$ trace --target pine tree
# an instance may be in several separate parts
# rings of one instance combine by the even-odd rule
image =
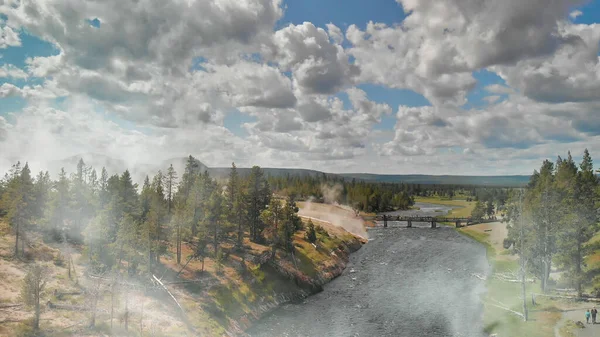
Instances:
[[[486,213],[489,218],[491,218],[492,215],[494,215],[494,205],[492,200],[488,200],[486,204]]]
[[[211,195],[207,206],[207,210],[205,216],[205,223],[207,227],[212,234],[213,239],[213,243],[215,254],[219,251],[219,233],[222,229],[222,227],[226,218],[225,207],[226,205],[221,194],[219,190],[214,190]]]
[[[307,229],[305,234],[305,238],[308,242],[313,243],[317,242],[317,238],[314,224],[313,223],[310,219],[307,225]]]
[[[174,169],[172,164],[171,164],[168,169],[165,178],[165,186],[167,201],[167,214],[170,216],[172,213],[173,203],[174,189],[176,185],[177,175],[175,169]]]
[[[284,220],[283,225],[280,230],[280,236],[282,244],[285,250],[289,252],[293,252],[294,248],[293,241],[293,236],[297,230],[301,229],[302,225],[301,218],[297,215],[298,209],[293,196],[288,198],[283,210],[283,214]]]
[[[271,235],[275,244],[279,244],[279,226],[284,220],[283,208],[280,200],[273,198],[270,202],[267,208],[262,211],[260,217],[261,222],[265,224],[268,231]]]
[[[227,186],[227,206],[229,210],[229,222],[237,226],[237,246],[241,247],[243,241],[243,237],[242,220],[240,216],[240,207],[242,206],[240,202],[241,201],[239,195],[241,192],[238,173],[235,163],[232,163]]]
[[[24,279],[20,294],[21,298],[26,305],[34,308],[35,315],[34,318],[34,329],[39,331],[39,326],[41,311],[40,301],[44,293],[47,280],[47,274],[43,267],[38,264],[33,264]]]
[[[264,177],[264,174],[260,167],[254,166],[251,170],[248,183],[248,215],[250,231],[250,237],[253,242],[261,242],[263,238],[262,233],[264,229],[264,224],[261,220],[260,216],[262,212],[270,202],[271,192],[268,183]]]
[[[562,184],[564,193],[560,196],[561,220],[562,224],[559,239],[559,249],[557,253],[560,262],[567,270],[568,276],[574,282],[580,298],[583,294],[583,285],[586,279],[583,269],[585,263],[584,258],[588,252],[585,243],[591,239],[597,230],[597,214],[596,209],[598,180],[594,173],[592,160],[586,148],[580,167],[580,171],[576,173],[576,168],[574,164],[569,165],[571,174],[568,185]]]
[[[103,167],[101,172],[101,176],[99,182],[99,192],[100,206],[101,208],[105,206],[109,201],[110,197],[109,196],[108,185],[108,181],[109,177],[107,172],[105,168]]]
[[[47,172],[40,171],[36,178],[34,186],[34,193],[35,205],[33,210],[33,214],[35,218],[39,219],[43,219],[45,215],[44,212],[46,208],[49,201],[50,191],[52,186],[52,182],[49,173]]]
[[[477,201],[477,202],[473,210],[472,209],[471,217],[476,220],[480,220],[484,217],[486,209],[485,210],[485,206],[482,201]]]
[[[21,251],[24,252],[25,234],[25,229],[30,223],[33,217],[35,210],[35,195],[34,184],[28,164],[21,168],[19,162],[12,168],[11,177],[8,183],[7,191],[2,197],[2,203],[8,211],[7,216],[15,231],[15,256],[19,256],[19,238],[21,241]]]

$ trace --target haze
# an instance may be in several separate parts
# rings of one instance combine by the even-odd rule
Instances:
[[[18,160],[28,161],[34,171],[47,168],[51,161],[82,155],[101,155],[124,163],[129,169],[191,154],[210,166],[248,166],[309,168],[330,172],[461,174],[530,174],[540,161],[574,149],[598,147],[600,85],[598,3],[572,0],[498,1],[473,0],[421,1],[408,0],[346,1],[217,0],[213,1],[27,1],[5,0],[0,3],[0,171],[5,172]]]

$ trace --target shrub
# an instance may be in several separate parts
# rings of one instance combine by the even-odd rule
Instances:
[[[64,257],[60,251],[55,255],[54,260],[54,265],[61,267],[64,266],[64,261],[65,263]]]
[[[308,242],[313,243],[315,243],[317,240],[316,232],[315,227],[311,220],[309,220],[307,227],[307,229],[305,234],[305,238]]]
[[[329,237],[329,234],[322,226],[318,225],[316,227],[316,233],[317,233],[323,236],[328,237]]]
[[[17,325],[13,332],[15,337],[43,337],[44,335],[41,331],[37,330],[33,327],[33,319],[29,319]]]

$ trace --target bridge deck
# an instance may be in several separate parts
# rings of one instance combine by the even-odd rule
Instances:
[[[420,221],[427,222],[435,220],[435,221],[442,222],[460,221],[463,222],[472,221],[485,222],[500,221],[496,219],[476,219],[465,217],[445,217],[441,216],[433,217],[427,217],[419,216],[415,217],[405,216],[387,216],[387,221],[413,221],[417,222]],[[383,216],[376,216],[374,217],[366,217],[365,219],[375,220],[380,221],[384,220]]]

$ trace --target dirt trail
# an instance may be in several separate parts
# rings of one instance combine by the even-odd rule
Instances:
[[[503,246],[504,239],[507,238],[508,234],[507,224],[500,222],[491,222],[493,223],[488,223],[469,226],[464,229],[465,230],[488,234],[490,243],[495,250],[498,255],[496,259],[505,260],[514,260],[518,259],[518,255],[503,255],[503,252],[507,250]]]
[[[298,202],[297,204],[299,208],[299,215],[302,216],[319,219],[330,223],[336,226],[344,228],[348,232],[358,235],[364,238],[368,238],[368,236],[364,222],[361,218],[355,216],[353,211],[338,205],[304,202]]]
[[[486,275],[489,269],[484,247],[449,228],[430,229],[426,228],[390,228],[369,230],[370,242],[352,256],[349,265],[341,276],[326,286],[324,291],[307,299],[303,304],[291,304],[283,307],[257,324],[249,333],[253,337],[294,336],[377,336],[412,337],[417,336],[448,337],[464,336],[475,337],[482,336],[482,306],[479,296],[485,289],[483,282],[473,274]]]

